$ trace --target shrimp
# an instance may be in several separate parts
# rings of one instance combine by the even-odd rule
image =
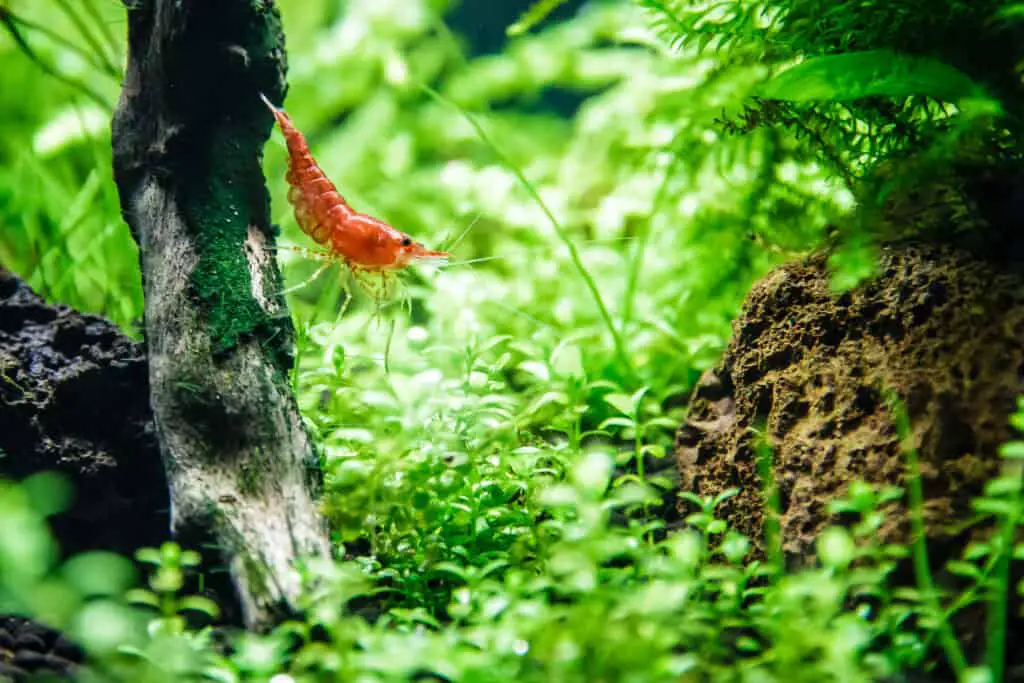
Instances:
[[[327,250],[323,255],[327,262],[306,281],[288,291],[304,286],[320,275],[331,262],[341,262],[347,267],[363,290],[380,304],[381,300],[392,297],[397,273],[417,262],[446,263],[450,255],[446,252],[430,250],[407,234],[376,218],[355,211],[342,196],[316,162],[303,135],[293,124],[288,115],[260,92],[260,98],[271,111],[286,141],[289,158],[286,179],[289,185],[288,200],[293,207],[297,224],[304,233]]]

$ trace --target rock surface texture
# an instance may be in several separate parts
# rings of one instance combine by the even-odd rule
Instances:
[[[73,486],[74,499],[69,511],[53,519],[55,533],[65,553],[104,549],[129,555],[142,545],[157,545],[169,537],[168,491],[154,434],[144,351],[105,319],[76,312],[64,306],[49,306],[13,274],[0,271],[0,476],[17,480],[47,469],[63,473]]]
[[[998,445],[1013,435],[1007,421],[1024,386],[1024,279],[1019,268],[997,267],[951,247],[904,244],[884,247],[878,278],[838,297],[831,295],[825,257],[819,256],[777,268],[752,289],[734,326],[734,335],[719,365],[705,374],[694,393],[688,418],[677,434],[677,454],[683,489],[711,496],[736,485],[741,491],[718,511],[762,551],[764,512],[755,454],[754,429],[762,429],[773,449],[781,504],[781,531],[787,559],[800,563],[811,561],[816,535],[831,521],[827,502],[843,495],[852,480],[861,479],[875,485],[904,485],[905,464],[895,427],[882,391],[887,387],[902,397],[911,421],[912,441],[919,449],[926,502],[925,513],[933,560],[940,563],[961,548],[955,523],[970,517],[969,500],[999,468]],[[884,542],[907,541],[909,528],[905,508],[893,506],[880,533]]]
[[[14,683],[26,682],[45,673],[60,679],[70,679],[73,673],[83,662],[84,654],[81,648],[67,640],[57,631],[18,617],[0,615],[0,681],[10,681]]]

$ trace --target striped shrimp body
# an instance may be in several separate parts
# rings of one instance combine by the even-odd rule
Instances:
[[[295,127],[286,113],[272,104],[267,97],[260,93],[261,99],[272,112],[287,144],[289,158],[286,179],[290,186],[288,197],[300,229],[316,242],[327,248],[329,257],[343,262],[353,273],[364,290],[379,299],[393,290],[390,275],[406,268],[414,262],[446,262],[449,253],[428,249],[408,235],[371,216],[357,212],[349,205],[316,162],[302,133]]]

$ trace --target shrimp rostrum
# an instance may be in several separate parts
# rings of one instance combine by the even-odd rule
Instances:
[[[360,287],[378,303],[393,296],[397,281],[397,274],[415,262],[446,262],[449,256],[446,252],[430,250],[407,234],[376,218],[354,211],[316,162],[303,135],[293,124],[288,115],[261,93],[260,97],[272,113],[286,141],[288,152],[288,168],[286,179],[289,185],[288,200],[293,207],[296,221],[301,230],[326,250],[318,254],[327,261],[306,281],[288,291],[304,286],[321,274],[333,262],[340,262],[347,267]]]

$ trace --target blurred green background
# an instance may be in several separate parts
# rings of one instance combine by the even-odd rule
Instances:
[[[719,134],[711,124],[721,106],[740,101],[745,91],[737,75],[698,87],[715,74],[715,64],[669,51],[657,41],[640,9],[630,2],[567,2],[531,33],[509,38],[504,31],[529,4],[398,0],[365,3],[280,1],[291,67],[287,109],[307,135],[322,166],[356,208],[383,218],[430,245],[443,246],[463,234],[454,260],[492,259],[408,279],[416,304],[412,317],[397,315],[394,364],[405,372],[439,364],[406,342],[448,347],[507,334],[543,357],[569,335],[586,346],[586,370],[665,396],[686,389],[722,346],[730,318],[752,277],[778,257],[750,240],[757,219],[742,200],[742,191],[756,192],[765,178],[723,177],[715,171],[728,161],[710,153]],[[13,2],[3,9],[8,31],[0,36],[5,86],[0,94],[5,133],[0,144],[0,260],[50,299],[108,316],[136,337],[142,309],[136,250],[119,214],[110,168],[109,122],[124,57],[125,10],[114,0]],[[336,269],[292,298],[297,323],[311,338],[344,340],[348,357],[379,361],[385,344],[379,329],[368,329],[357,298],[352,315],[336,321],[341,273]],[[273,219],[284,227],[285,242],[307,247],[285,201],[283,142],[276,133],[266,151],[266,172],[273,195]],[[576,247],[613,323],[610,327],[554,226],[502,156],[527,178]],[[288,283],[301,282],[317,265],[292,251],[280,254]],[[818,229],[821,217],[807,210],[791,219],[787,235]],[[816,169],[790,167],[794,184],[810,187]],[[493,144],[480,137],[458,108],[474,113]],[[421,84],[440,91],[453,105],[429,98]],[[614,353],[617,334],[629,357]],[[46,76],[41,64],[62,77]]]

